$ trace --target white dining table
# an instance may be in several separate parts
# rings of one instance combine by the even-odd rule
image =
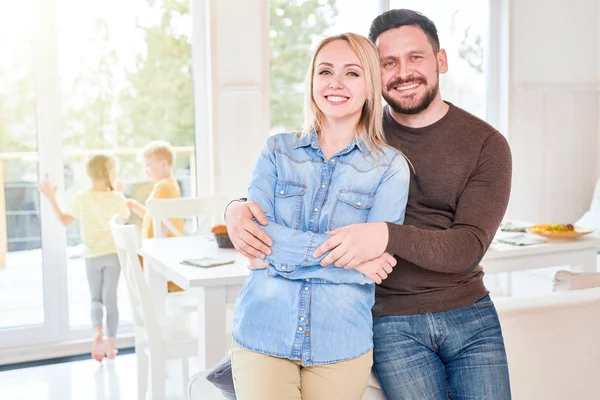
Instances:
[[[498,232],[494,242],[483,258],[481,264],[487,274],[498,273],[506,273],[529,270],[558,266],[568,266],[572,271],[581,272],[595,272],[597,268],[597,254],[600,249],[600,239],[596,236],[584,236],[574,240],[549,239],[544,243],[533,245],[517,246],[497,242],[497,238],[519,235],[514,233],[504,232]]]
[[[167,281],[172,281],[197,299],[198,315],[199,366],[202,371],[213,367],[227,354],[226,321],[226,305],[234,303],[238,293],[249,274],[247,259],[233,249],[219,249],[213,236],[187,236],[187,237],[144,239],[139,253],[144,257],[144,269],[150,292],[158,317],[164,316],[167,292]],[[180,264],[184,260],[195,259],[208,256],[214,256],[233,259],[233,264],[207,268],[202,268]]]
[[[144,258],[145,271],[153,301],[159,315],[164,315],[166,299],[166,282],[171,280],[198,299],[199,364],[202,371],[213,367],[227,354],[226,319],[226,306],[234,302],[249,273],[247,260],[233,249],[219,249],[213,237],[189,236],[188,237],[149,239],[143,241],[140,253]],[[517,246],[494,243],[480,262],[487,274],[497,273],[508,273],[555,266],[569,266],[572,271],[596,271],[596,257],[600,244],[600,239],[596,237],[584,237],[576,240],[563,241],[550,240],[543,244],[523,246]],[[203,257],[216,256],[235,259],[233,264],[204,269],[180,264],[183,260]]]

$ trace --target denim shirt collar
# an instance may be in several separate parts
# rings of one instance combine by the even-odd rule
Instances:
[[[310,146],[316,150],[321,150],[320,144],[318,140],[318,136],[316,132],[312,132],[311,134],[304,137],[299,137],[294,145],[294,149]],[[345,155],[351,152],[355,147],[362,151],[366,155],[371,154],[367,148],[359,138],[355,138],[347,147],[336,154],[337,156]]]

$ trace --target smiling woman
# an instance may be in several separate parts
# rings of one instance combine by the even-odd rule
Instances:
[[[315,50],[315,54],[309,68],[309,73],[306,82],[305,111],[306,115],[302,132],[303,137],[319,131],[324,155],[328,158],[345,146],[340,144],[349,142],[348,137],[337,135],[324,135],[333,126],[338,126],[337,130],[352,138],[355,132],[368,151],[381,154],[381,147],[385,142],[379,121],[382,117],[381,103],[373,99],[381,93],[381,80],[378,66],[379,60],[376,53],[372,52],[374,45],[359,35],[349,33],[331,36],[321,41]]]
[[[316,68],[313,75],[312,86],[312,95],[317,107],[323,114],[327,114],[329,118],[357,120],[367,96],[366,85],[363,75],[363,69],[358,59],[347,42],[338,40],[325,45],[319,53],[315,61]],[[343,63],[349,57],[344,57],[345,53],[351,55],[350,63]]]
[[[261,400],[286,398],[325,399],[336,398],[359,399],[365,390],[372,365],[372,323],[371,310],[374,300],[374,283],[386,278],[396,261],[388,252],[353,269],[338,268],[334,265],[321,266],[321,260],[312,255],[313,251],[329,237],[325,232],[330,228],[366,222],[403,221],[409,186],[409,172],[407,162],[401,154],[384,143],[382,132],[381,84],[377,49],[367,38],[352,33],[329,36],[317,45],[306,76],[307,83],[304,128],[300,134],[284,133],[270,136],[256,164],[247,197],[263,210],[269,222],[263,229],[273,240],[272,251],[263,259],[250,260],[252,270],[237,299],[233,321],[232,367],[238,400]],[[239,226],[232,226],[232,241],[240,248]],[[266,291],[276,294],[277,302],[264,297]]]

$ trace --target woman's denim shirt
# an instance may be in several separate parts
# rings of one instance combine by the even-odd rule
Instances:
[[[333,363],[357,357],[372,349],[372,320],[371,309],[374,303],[374,283],[357,270],[319,265],[322,258],[316,259],[311,255],[329,236],[323,232],[351,224],[388,221],[395,223],[403,223],[408,194],[410,173],[406,159],[395,150],[385,147],[383,155],[377,154],[378,166],[360,141],[354,140],[349,146],[326,161],[315,133],[304,138],[289,133],[270,136],[258,160],[249,189],[248,198],[262,208],[269,222],[263,229],[273,240],[272,252],[265,260],[270,265],[265,270],[252,270],[237,299],[233,325],[233,337],[236,343],[249,350],[273,356],[301,361],[304,366]]]

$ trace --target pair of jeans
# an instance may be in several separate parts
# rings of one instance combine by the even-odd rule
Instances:
[[[488,294],[473,305],[450,311],[404,316],[385,316],[374,320],[374,369],[384,392],[388,400],[507,400],[511,399],[508,367],[503,337],[495,307]]]

